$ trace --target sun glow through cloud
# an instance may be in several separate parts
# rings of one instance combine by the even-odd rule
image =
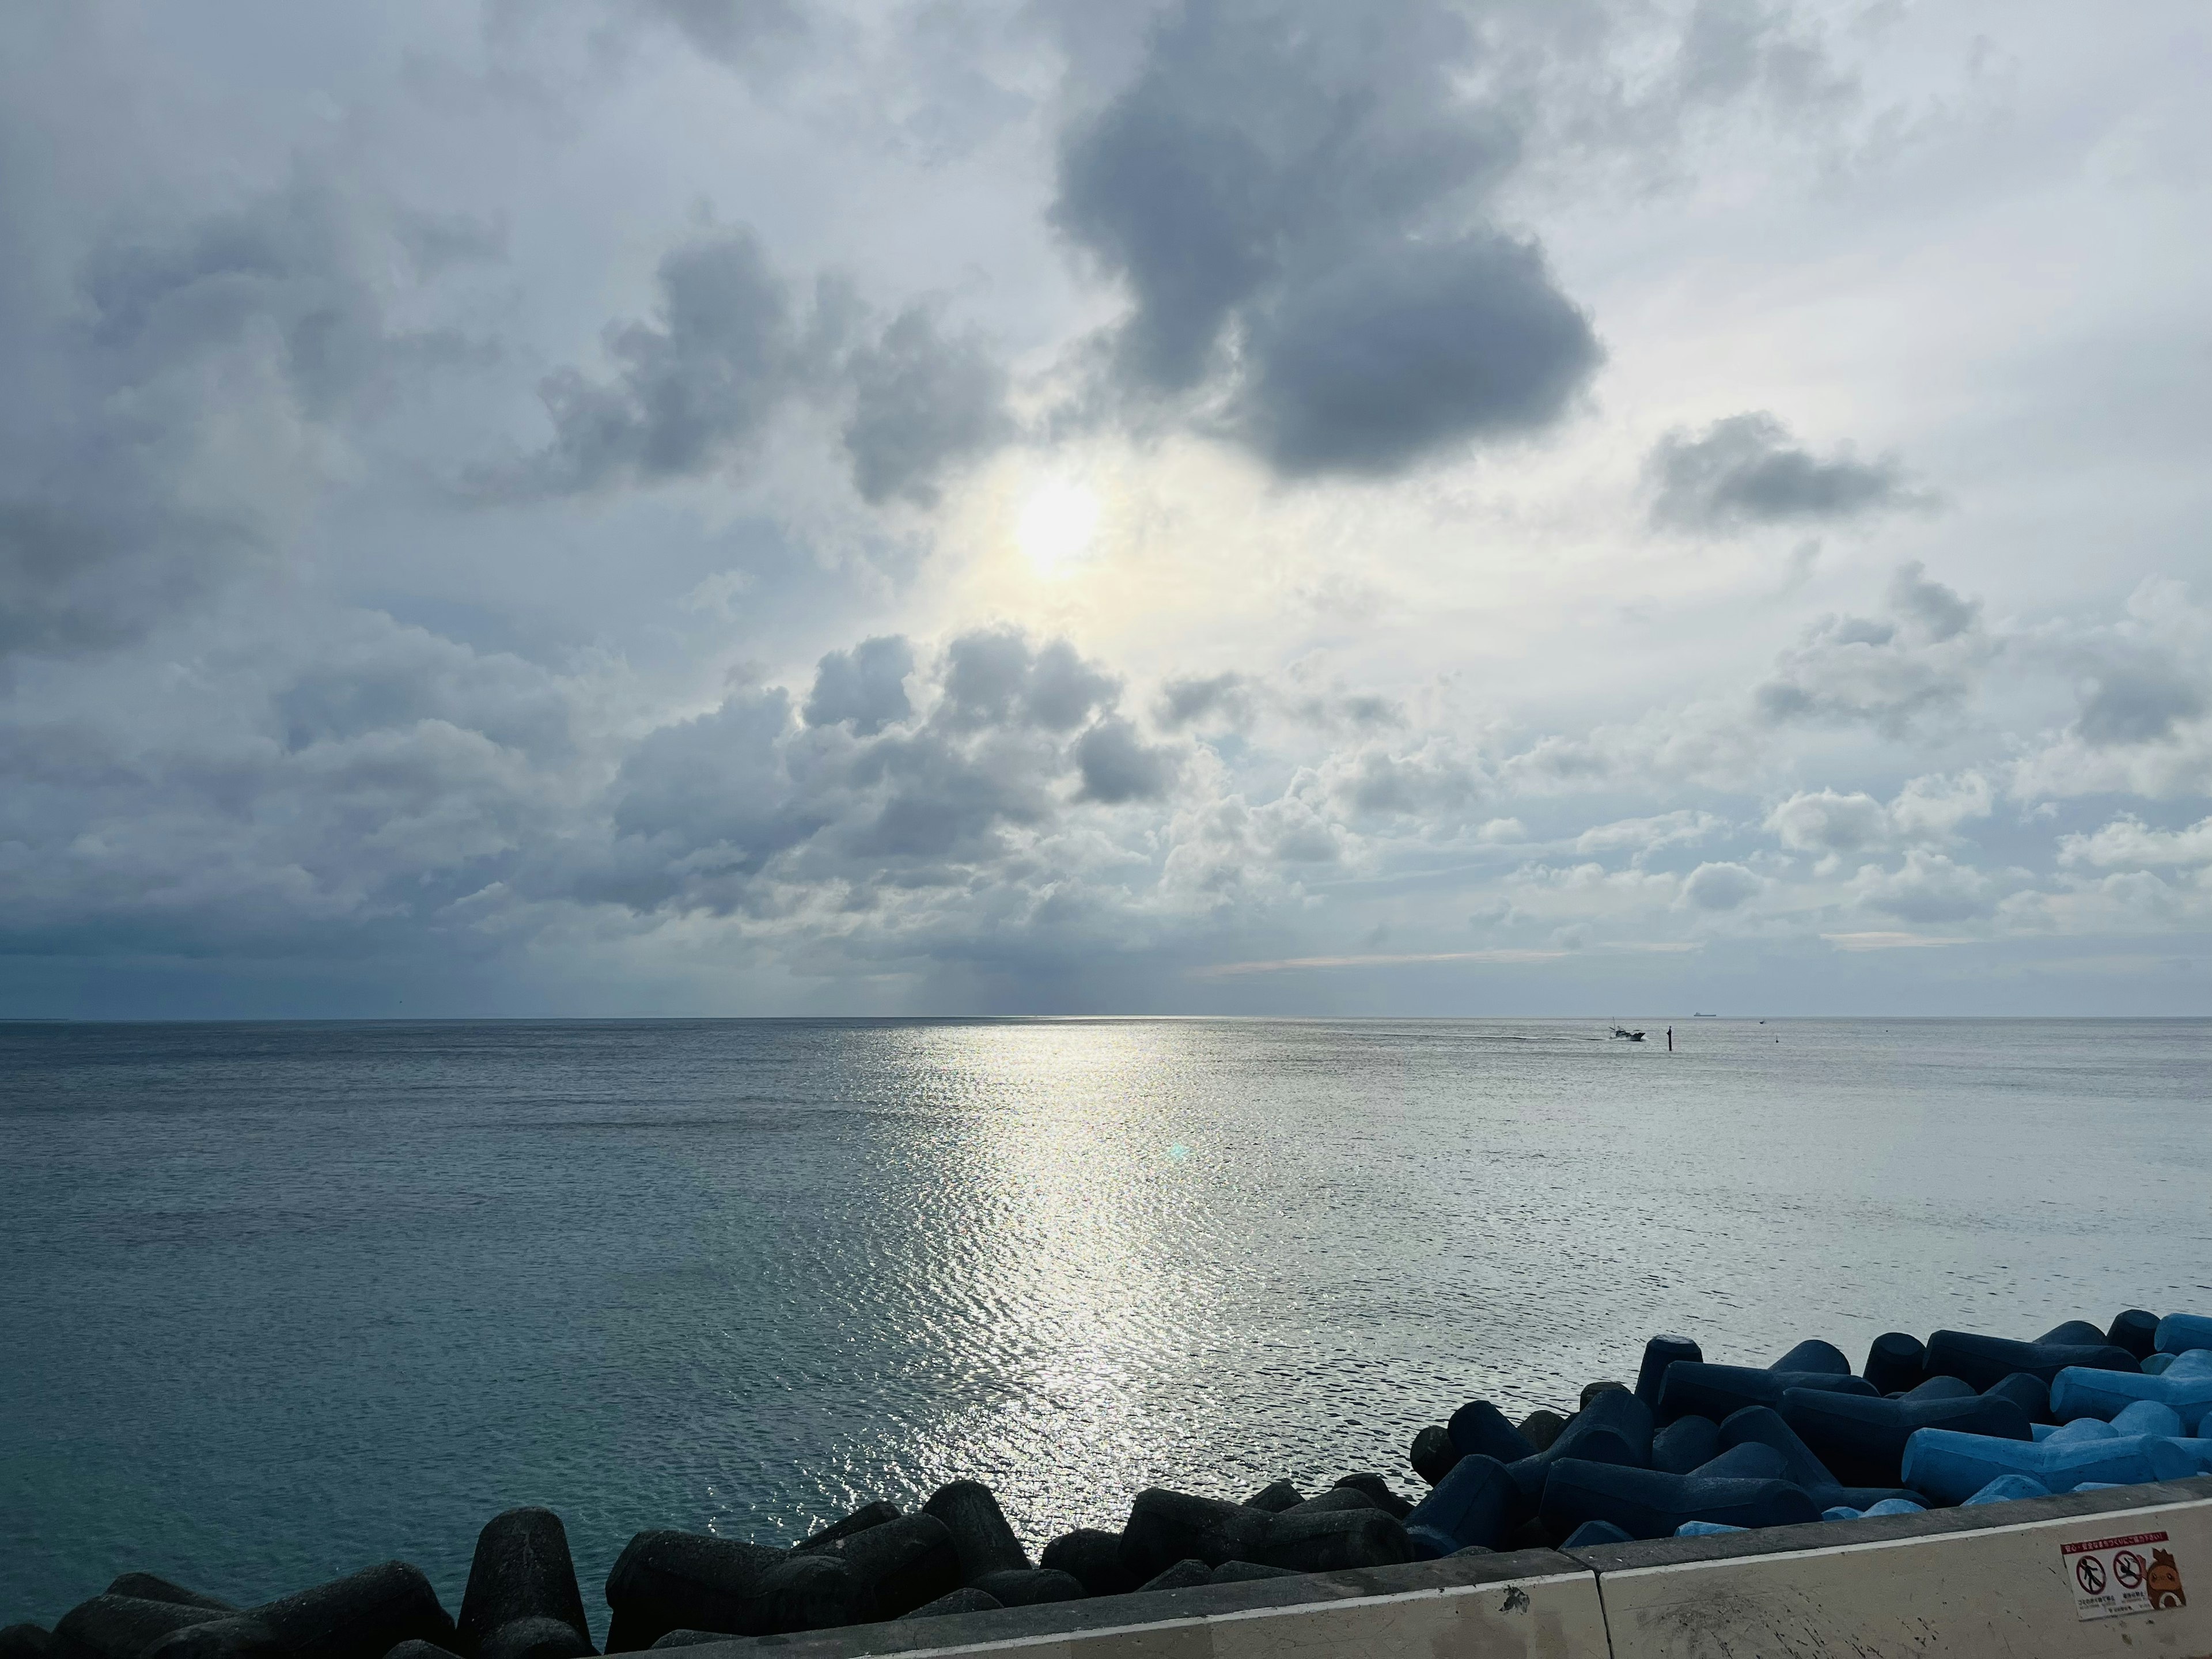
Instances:
[[[1015,542],[1040,576],[1060,574],[1091,555],[1097,539],[1103,505],[1095,489],[1078,480],[1063,477],[1048,478],[1034,488],[1024,501],[1015,527]]]

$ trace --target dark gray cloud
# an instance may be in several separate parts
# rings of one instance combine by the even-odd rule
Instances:
[[[1483,792],[1482,780],[1465,760],[1431,744],[1409,753],[1394,753],[1382,747],[1367,747],[1349,758],[1333,780],[1333,797],[1352,815],[1449,820],[1479,800]]]
[[[1245,340],[1252,367],[1237,397],[1237,424],[1278,471],[1294,476],[1328,471],[1386,474],[1471,439],[1530,431],[1557,420],[1602,356],[1584,316],[1553,284],[1539,248],[1486,230],[1448,242],[1422,242],[1382,251],[1286,289],[1273,304],[1254,307]]]
[[[307,415],[325,417],[371,382],[385,362],[384,307],[364,269],[369,255],[355,216],[334,191],[302,179],[240,210],[210,215],[161,240],[110,240],[87,260],[82,281],[92,340],[115,359],[120,380],[140,382],[170,367],[245,343],[256,331],[265,331],[275,344],[283,373]]]
[[[477,651],[426,629],[372,613],[356,613],[323,632],[312,653],[270,690],[269,712],[287,752],[297,754],[319,744],[343,744],[436,723],[478,735],[492,744],[542,764],[567,761],[577,753],[575,711],[555,678],[508,653]]]
[[[1462,83],[1479,59],[1478,37],[1459,10],[1426,0],[1394,0],[1379,12],[1281,0],[1184,0],[1160,18],[1131,84],[1070,132],[1061,151],[1055,222],[1128,288],[1133,308],[1115,338],[1115,369],[1122,391],[1139,398],[1207,394],[1215,422],[1287,475],[1392,472],[1468,440],[1534,429],[1556,419],[1602,356],[1586,319],[1555,287],[1535,244],[1507,237],[1481,220],[1481,198],[1518,157],[1520,127],[1500,106],[1469,97]]]
[[[1005,629],[956,637],[926,676],[938,695],[917,716],[901,684],[914,659],[904,639],[882,638],[825,658],[801,720],[781,690],[745,690],[708,714],[655,732],[630,751],[613,791],[612,838],[603,853],[580,864],[549,862],[532,879],[542,890],[632,908],[768,914],[791,891],[842,890],[865,909],[872,894],[963,886],[1009,858],[1008,834],[1048,826],[1073,802],[1112,805],[1160,799],[1174,779],[1174,757],[1146,744],[1113,708],[1115,681],[1060,640],[1040,645]]]
[[[672,249],[659,264],[655,319],[611,326],[605,347],[617,370],[604,380],[568,367],[546,378],[540,392],[554,429],[551,443],[520,467],[478,474],[479,486],[492,494],[562,495],[690,477],[746,465],[779,418],[803,400],[850,406],[842,434],[858,490],[872,503],[898,498],[927,506],[936,501],[938,481],[945,470],[987,452],[1011,436],[1005,369],[981,335],[944,336],[928,309],[910,306],[873,337],[861,337],[865,310],[848,283],[825,276],[804,301],[749,228],[720,230]]]
[[[788,0],[646,0],[638,9],[672,25],[708,58],[736,69],[746,69],[807,39],[807,15]]]
[[[2075,727],[2081,738],[2094,749],[2158,742],[2172,736],[2177,722],[2197,719],[2206,712],[2209,702],[2203,669],[2191,672],[2168,653],[2145,650],[2101,664],[2084,691]]]
[[[1770,723],[1866,724],[1891,738],[1900,738],[1921,723],[1938,720],[1963,708],[1996,647],[1981,625],[1979,604],[1929,578],[1917,562],[1899,568],[1887,592],[1889,615],[1883,617],[1828,617],[1814,625],[1796,647],[1783,654],[1775,675],[1755,689],[1753,701],[1760,717]]]
[[[394,233],[420,275],[431,279],[455,267],[502,260],[507,255],[508,228],[504,221],[463,213],[441,213],[404,208],[394,215]]]
[[[235,204],[151,221],[144,212],[108,224],[75,261],[72,280],[52,308],[1,319],[18,395],[3,416],[12,436],[0,449],[0,651],[57,653],[123,645],[203,599],[234,574],[271,559],[287,508],[314,487],[314,429],[346,430],[421,372],[471,358],[476,348],[451,332],[394,327],[387,291],[399,240],[393,212],[301,171],[282,186]],[[14,221],[9,204],[0,204],[0,226]]]
[[[1900,567],[1893,576],[1887,592],[1888,602],[1903,622],[1926,640],[1939,644],[1956,640],[1979,627],[1982,608],[1980,600],[1969,600],[1947,586],[1927,578],[1924,566],[1916,560]]]
[[[1156,800],[1166,794],[1176,771],[1171,751],[1143,744],[1133,725],[1124,718],[1110,717],[1094,724],[1075,744],[1075,755],[1083,785],[1079,799],[1116,805],[1133,800]]]
[[[1692,907],[1712,913],[1735,910],[1758,896],[1762,885],[1757,875],[1739,863],[1724,861],[1701,863],[1686,880],[1683,890],[1685,897]]]
[[[1766,524],[1842,520],[1881,509],[1923,502],[1894,457],[1861,461],[1844,450],[1823,459],[1795,444],[1787,428],[1770,412],[1751,411],[1717,421],[1694,438],[1685,430],[1670,433],[1657,443],[1647,462],[1646,472],[1656,491],[1650,513],[1654,525],[1674,530],[1710,532]]]
[[[944,678],[944,720],[961,730],[1008,724],[1032,725],[1052,732],[1066,732],[1082,724],[1094,708],[1110,702],[1118,691],[1118,683],[1097,665],[1085,662],[1065,641],[1055,641],[1036,651],[1018,629],[1000,629],[972,632],[955,640],[949,648]]]
[[[0,501],[0,657],[13,652],[57,653],[115,647],[136,639],[258,555],[263,545],[251,526],[209,518],[155,496],[126,459],[107,473],[88,455],[84,474],[70,483],[116,490],[106,500],[85,499],[72,489]]]
[[[820,364],[810,353],[790,285],[773,270],[757,235],[740,228],[682,246],[663,258],[657,274],[659,300],[656,321],[611,328],[605,344],[617,369],[611,381],[595,381],[570,368],[546,380],[541,392],[555,431],[551,444],[526,470],[527,486],[549,494],[592,490],[615,483],[696,476],[741,458],[762,438],[771,419]],[[826,331],[837,325],[826,313],[817,322]]]
[[[1153,719],[1161,728],[1171,731],[1215,718],[1233,727],[1248,724],[1253,714],[1251,689],[1245,677],[1232,671],[1205,678],[1172,678],[1165,682],[1154,709]]]
[[[888,725],[906,720],[913,710],[904,685],[915,664],[911,645],[902,636],[881,636],[864,641],[848,651],[835,651],[820,659],[814,686],[803,711],[807,726],[851,722],[857,736],[872,737]]]
[[[973,333],[947,339],[926,310],[914,307],[896,316],[878,340],[853,353],[848,369],[854,409],[843,433],[857,487],[864,498],[876,503],[899,497],[927,507],[938,500],[937,481],[950,466],[994,449],[1013,429],[1006,408],[1007,375],[988,343]]]
[[[586,883],[583,890],[595,897],[617,897],[636,908],[650,908],[682,889],[723,895],[759,872],[770,857],[803,842],[823,825],[822,811],[806,799],[793,771],[789,744],[794,725],[788,696],[777,689],[739,693],[709,714],[657,730],[641,739],[625,759],[615,787],[611,821],[623,854],[610,884]]]

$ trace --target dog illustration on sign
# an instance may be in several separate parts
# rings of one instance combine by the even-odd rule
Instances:
[[[2154,1549],[2151,1564],[2144,1578],[2151,1609],[2178,1609],[2186,1605],[2177,1563],[2169,1551]]]

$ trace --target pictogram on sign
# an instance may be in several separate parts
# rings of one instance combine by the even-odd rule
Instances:
[[[2062,1545],[2062,1562],[2075,1592],[2078,1618],[2084,1620],[2179,1608],[2186,1604],[2179,1569],[2166,1532],[2158,1531]]]

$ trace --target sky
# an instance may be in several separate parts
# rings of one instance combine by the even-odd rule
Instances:
[[[82,0],[0,14],[0,1015],[79,1018],[797,1014],[2206,1015],[2212,1002],[2212,12],[2191,0],[2090,9],[2040,0],[396,0],[373,8]]]

